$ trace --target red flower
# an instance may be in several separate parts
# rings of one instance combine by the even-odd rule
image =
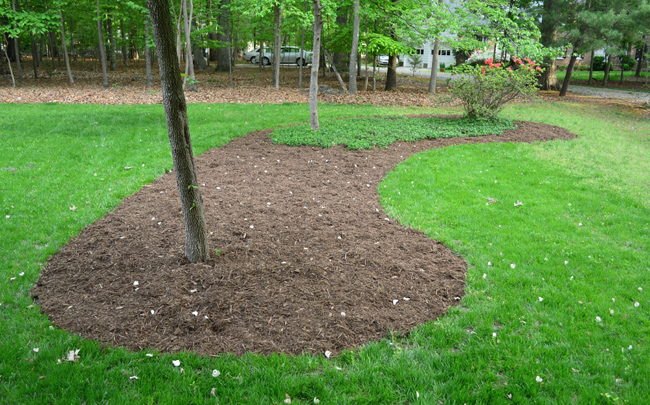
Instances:
[[[537,65],[536,70],[541,72],[543,70],[538,66]]]

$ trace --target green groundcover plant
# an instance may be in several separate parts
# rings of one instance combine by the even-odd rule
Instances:
[[[452,84],[450,92],[460,100],[465,111],[466,116],[481,119],[494,119],[508,102],[519,96],[530,97],[536,92],[536,73],[542,70],[535,62],[527,58],[521,59],[513,56],[512,62],[507,65],[503,63],[494,63],[492,58],[485,60],[484,64],[478,64],[474,66],[464,65],[454,68],[454,74],[459,76]]]
[[[273,142],[296,146],[308,145],[313,146],[328,147],[336,145],[345,145],[349,150],[364,149],[370,149],[374,147],[387,147],[392,143],[398,141],[414,141],[425,139],[449,138],[463,136],[475,137],[491,134],[501,134],[504,130],[513,129],[515,124],[512,120],[503,118],[487,120],[480,120],[473,117],[453,118],[433,117],[411,118],[399,116],[387,117],[362,117],[337,120],[323,121],[318,131],[312,131],[308,124],[303,124],[276,129],[272,134]]]

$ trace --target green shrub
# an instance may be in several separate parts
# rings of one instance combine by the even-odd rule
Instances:
[[[450,92],[460,100],[467,117],[482,119],[494,119],[507,103],[518,96],[531,97],[537,90],[537,84],[536,73],[543,71],[533,61],[527,58],[523,60],[515,57],[512,66],[507,66],[501,63],[493,63],[492,59],[486,60],[483,65],[469,66],[462,66],[454,69],[454,73],[460,76],[451,82]]]
[[[635,60],[632,56],[628,55],[623,55],[619,56],[619,62],[620,60],[622,70],[626,71],[630,70],[636,65],[636,61]]]
[[[593,70],[596,71],[604,71],[605,69],[605,57],[603,56],[594,56],[593,61]]]

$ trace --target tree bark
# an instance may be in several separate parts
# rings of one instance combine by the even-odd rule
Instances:
[[[349,80],[349,90],[350,94],[357,94],[357,79],[358,47],[360,24],[360,18],[359,14],[360,8],[360,0],[354,0],[353,17],[353,30],[352,47],[350,55]]]
[[[68,52],[65,37],[65,28],[64,21],[61,10],[59,10],[60,23],[61,27],[61,45],[64,55],[64,59],[67,73],[70,85],[74,83],[74,80],[71,71]]]
[[[274,23],[273,30],[274,34],[273,69],[273,76],[272,85],[275,86],[276,90],[279,89],[280,74],[281,52],[281,31],[283,11],[278,3],[274,8]]]
[[[145,55],[146,77],[146,87],[153,87],[152,68],[151,62],[151,58],[149,44],[149,19],[147,18],[144,23],[145,29],[144,27],[145,47]]]
[[[122,18],[120,21],[120,27],[122,43],[122,50],[123,62],[125,66],[128,66],[128,54],[126,37],[124,27],[124,21]]]
[[[566,96],[568,89],[569,84],[577,57],[578,56],[574,53],[573,53],[570,59],[569,64],[567,68],[566,75],[561,88],[559,96],[562,97]]]
[[[590,68],[589,73],[588,84],[591,85],[593,80],[593,76],[594,60],[595,50],[592,49],[590,55]]]
[[[116,56],[116,48],[112,17],[107,18],[107,28],[109,37],[110,47],[109,59],[110,61],[110,71],[117,71]]]
[[[16,74],[19,80],[19,87],[24,87],[24,81],[22,68],[20,58],[20,43],[18,37],[14,37],[14,54],[16,66]],[[16,11],[15,0],[12,0],[12,8],[15,13]]]
[[[100,61],[101,65],[103,82],[103,87],[108,88],[109,86],[107,74],[106,58],[105,51],[105,46],[103,38],[102,29],[101,17],[100,12],[100,5],[99,0],[96,0],[97,14],[97,20],[99,43]]]
[[[540,42],[543,46],[548,47],[553,46],[556,40],[557,0],[543,0],[543,11],[542,20],[539,27],[541,35]],[[538,83],[542,90],[558,90],[558,83],[556,73],[556,67],[555,58],[545,57],[542,64],[544,68],[544,70],[539,78]]]
[[[438,63],[439,57],[438,53],[439,53],[440,42],[439,38],[435,38],[433,51],[432,52],[431,73],[429,85],[428,92],[435,95],[437,83]]]
[[[605,64],[604,77],[603,76],[602,86],[604,87],[608,84],[610,69],[611,69],[610,62],[610,57],[607,53],[605,56],[605,61],[604,59]]]
[[[56,67],[54,59],[54,48],[55,46],[52,37],[51,33],[50,31],[47,35],[47,36],[49,43],[50,53],[49,51],[51,58],[51,67],[53,71],[54,69],[55,71]]]
[[[190,22],[188,21],[192,19],[193,7],[192,0],[188,0],[190,1],[191,8],[189,20],[188,19],[187,5],[187,0],[184,0],[183,5],[183,14],[184,26],[186,45],[186,75],[185,79],[189,79],[190,83],[189,91],[197,91],[195,81],[194,66],[193,62],[191,41],[190,28]],[[184,88],[185,81],[184,79],[183,84]]]
[[[396,74],[397,62],[397,57],[394,55],[389,55],[389,61],[387,71],[386,83],[385,87],[385,91],[389,91],[397,88],[397,78]]]
[[[216,57],[217,65],[215,71],[220,72],[229,72],[230,68],[230,58],[229,53],[230,46],[228,43],[229,19],[230,21],[229,8],[230,0],[222,0],[219,6],[219,11],[218,22],[219,26],[217,34],[217,40],[220,44],[216,50]]]
[[[37,54],[36,43],[33,35],[30,34],[31,39],[32,59],[33,70],[34,74],[34,78],[36,79],[38,78],[37,59]]]
[[[317,101],[318,87],[318,73],[320,61],[320,51],[322,27],[322,18],[320,0],[313,0],[314,10],[314,16],[315,20],[313,28],[313,35],[312,62],[310,84],[309,94],[310,116],[310,126],[312,130],[319,130],[318,105]]]
[[[348,90],[345,85],[345,84],[340,75],[331,55],[328,53],[327,49],[323,48],[324,54],[331,66],[339,83],[344,91],[347,92]]]
[[[146,0],[150,13],[154,37],[158,57],[162,86],[163,101],[175,172],[185,223],[186,236],[185,241],[185,253],[190,262],[206,262],[209,258],[207,239],[207,229],[204,215],[202,198],[199,190],[191,143],[187,114],[187,107],[181,81],[180,66],[177,61],[173,39],[174,35],[171,16],[167,0]]]
[[[305,28],[303,24],[302,29],[301,41],[300,54],[304,61],[305,52],[304,54]],[[304,63],[301,63],[299,67],[299,89],[302,89],[302,83],[303,69]],[[307,9],[307,0],[305,0],[304,5],[304,11],[306,15]]]

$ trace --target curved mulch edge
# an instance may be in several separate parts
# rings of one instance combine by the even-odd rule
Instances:
[[[325,149],[271,144],[267,131],[254,132],[195,158],[212,248],[222,251],[207,263],[191,264],[184,257],[184,227],[174,174],[165,175],[128,198],[112,212],[86,228],[50,259],[31,293],[54,324],[59,327],[100,342],[136,350],[151,347],[164,351],[190,350],[205,355],[228,352],[335,353],[384,338],[390,331],[406,333],[415,326],[440,316],[464,294],[466,263],[444,246],[418,231],[401,226],[382,212],[377,191],[378,183],[397,163],[422,150],[460,144],[499,142],[531,142],[576,138],[575,134],[561,128],[539,123],[519,122],[519,127],[499,135],[395,143],[387,149],[347,151],[340,147]]]

